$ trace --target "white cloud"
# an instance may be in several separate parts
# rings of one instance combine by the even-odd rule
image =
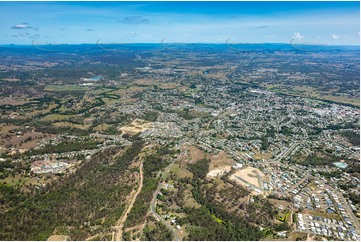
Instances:
[[[291,37],[294,39],[295,39],[299,40],[304,38],[304,36],[302,36],[299,32],[295,32],[293,36]]]
[[[14,26],[13,25],[12,29],[24,29],[29,27],[25,24],[18,24]]]
[[[29,24],[25,23],[21,23],[23,24],[18,24],[11,27],[11,29],[32,29],[37,30],[39,29],[29,26]]]
[[[340,35],[332,34],[331,38],[334,39],[340,39]]]

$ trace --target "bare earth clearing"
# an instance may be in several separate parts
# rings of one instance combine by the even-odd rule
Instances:
[[[228,172],[233,168],[231,167],[237,163],[232,159],[228,157],[226,153],[222,151],[223,152],[220,152],[216,155],[210,157],[211,161],[209,168],[209,172],[207,175],[208,178],[214,178],[218,176],[220,176]]]
[[[239,179],[236,177],[240,177],[241,178],[250,184],[258,188],[259,188],[259,185],[257,175],[258,174],[260,178],[263,178],[265,175],[258,169],[251,167],[247,167],[237,171],[233,174],[230,177],[230,179],[244,186],[245,186],[249,185]]]
[[[142,132],[152,127],[152,124],[148,122],[137,119],[138,120],[134,120],[130,125],[121,127],[119,130],[126,134],[133,135],[139,132]]]

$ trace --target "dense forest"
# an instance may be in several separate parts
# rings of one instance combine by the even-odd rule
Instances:
[[[44,148],[38,149],[34,149],[29,152],[30,155],[35,155],[53,153],[60,153],[74,151],[78,151],[97,148],[97,145],[101,144],[100,142],[88,141],[65,141],[55,145],[48,144],[43,147]]]
[[[100,233],[107,233],[111,227],[121,215],[124,209],[126,201],[125,198],[131,191],[133,187],[131,176],[128,167],[137,156],[143,147],[143,141],[137,140],[120,156],[114,157],[119,149],[110,149],[100,152],[94,156],[75,172],[70,174],[67,178],[47,185],[39,189],[32,189],[32,194],[27,194],[7,185],[0,185],[0,203],[2,210],[0,225],[0,240],[46,240],[55,230],[60,233],[69,235],[72,240],[84,240],[88,237]]]

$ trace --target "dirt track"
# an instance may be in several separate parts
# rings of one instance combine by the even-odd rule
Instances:
[[[136,199],[142,188],[143,184],[143,161],[144,160],[140,159],[140,164],[139,168],[140,176],[140,180],[138,188],[135,194],[133,195],[128,207],[119,220],[117,224],[116,229],[115,236],[112,237],[112,240],[119,241],[123,240],[122,239],[123,227],[128,215],[132,208]]]

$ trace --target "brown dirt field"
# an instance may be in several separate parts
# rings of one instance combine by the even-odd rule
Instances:
[[[0,135],[2,134],[6,134],[10,132],[11,130],[21,128],[20,126],[12,125],[6,125],[4,124],[0,126]]]
[[[21,149],[27,149],[27,150],[37,147],[39,140],[42,140],[42,138],[36,139],[38,138],[34,139],[31,141],[27,142],[20,146],[18,147]]]
[[[122,126],[122,127],[118,129],[123,132],[131,135],[135,134],[139,132],[142,132],[152,127],[152,124],[148,122],[141,120],[137,120],[139,119],[135,120],[131,123],[132,124],[126,126]]]
[[[139,100],[136,98],[122,98],[120,102],[124,104],[133,103]]]
[[[69,237],[65,235],[51,235],[48,239],[48,241],[65,241],[69,239]]]
[[[235,161],[228,156],[223,150],[216,155],[211,156],[210,158],[211,162],[209,168],[211,170],[213,169],[222,167],[227,166],[231,166],[235,164]]]
[[[12,106],[18,105],[22,105],[27,103],[31,100],[29,99],[18,98],[12,97],[4,97],[6,98],[1,98],[0,103],[0,105],[14,105]]]
[[[207,175],[208,178],[213,178],[221,176],[227,173],[228,172],[230,172],[232,168],[231,166],[225,166],[217,168],[216,168],[209,171]]]
[[[10,138],[8,139],[1,138],[3,139],[0,142],[0,146],[4,146],[11,145],[11,147],[15,147],[22,149],[28,149],[36,147],[39,141],[43,139],[43,134],[38,132],[27,132],[22,135],[18,135],[20,136],[18,138],[16,134],[12,134]],[[30,137],[31,137],[33,140],[26,142],[24,142],[21,146],[20,143]],[[51,137],[46,137],[49,138]]]
[[[240,177],[249,183],[258,188],[259,188],[259,186],[257,176],[253,176],[255,175],[254,171],[257,171],[261,178],[265,176],[259,169],[251,167],[247,167],[236,171],[233,175],[230,176],[230,179],[242,185],[247,185],[236,177],[236,176]],[[250,175],[252,176],[249,176]]]
[[[188,151],[188,156],[185,160],[185,164],[186,163],[194,164],[197,161],[203,159],[206,155],[207,154],[195,146],[187,146],[186,148]]]
[[[270,153],[262,153],[256,152],[254,156],[253,157],[254,159],[258,160],[267,159],[265,160],[270,159],[272,158],[272,154]]]
[[[289,235],[288,239],[292,241],[295,241],[297,237],[299,237],[303,239],[301,240],[305,240],[309,237],[306,235],[308,235],[307,233],[295,232],[291,232]]]
[[[276,206],[281,205],[285,208],[289,207],[287,206],[292,206],[292,203],[282,200],[273,199],[269,199],[270,202]]]

